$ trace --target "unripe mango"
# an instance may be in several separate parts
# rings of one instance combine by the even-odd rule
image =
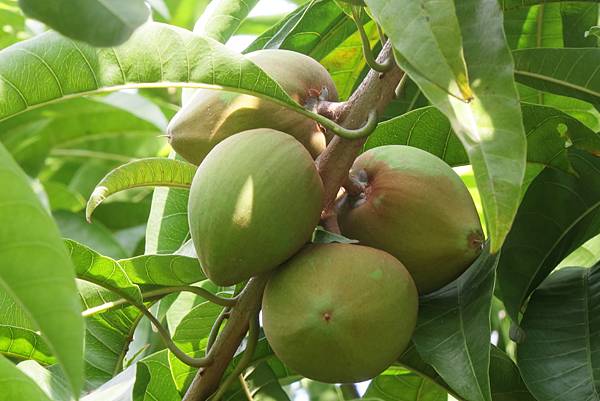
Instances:
[[[276,267],[294,254],[309,240],[319,220],[323,198],[323,186],[311,156],[301,144],[289,135],[270,129],[255,129],[236,134],[219,143],[202,162],[194,177],[190,191],[188,213],[191,237],[201,265],[207,276],[216,284],[225,286],[237,283]]]
[[[365,246],[333,243],[309,245],[275,271],[267,284],[262,303],[264,331],[268,341],[277,356],[291,369],[304,376],[318,381],[333,383],[356,382],[372,378],[380,373],[396,360],[408,345],[416,324],[418,304],[417,290],[409,273],[397,259],[383,251]]]
[[[356,196],[346,196],[339,204],[339,222],[342,234],[363,244],[381,249],[392,254],[402,262],[412,275],[421,294],[436,290],[451,282],[467,269],[481,251],[484,238],[478,214],[470,194],[460,178],[444,161],[429,153],[414,147],[395,145],[376,147],[364,153],[355,160],[350,173],[351,179],[363,186],[363,192]]]
[[[314,158],[326,147],[326,138],[319,125],[314,121],[282,106],[264,99],[248,95],[205,89],[198,89],[187,104],[172,119],[167,129],[169,140],[174,150],[191,163],[199,164],[212,148],[222,140],[238,132],[258,128],[272,128],[292,135],[306,147]],[[334,83],[326,69],[316,61],[308,56],[293,51],[270,49],[264,49],[245,55],[279,83],[292,99],[304,106],[311,99],[315,100],[320,96],[331,101],[337,100],[337,93]]]

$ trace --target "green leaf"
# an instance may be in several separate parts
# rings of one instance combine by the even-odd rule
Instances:
[[[139,160],[133,161],[117,168],[108,173],[97,185],[88,201],[86,209],[86,217],[89,222],[91,220],[91,216],[95,208],[111,195],[124,190],[133,188],[151,186],[166,186],[184,188],[189,188],[195,174],[197,167],[184,161],[165,158],[146,158]]]
[[[561,4],[561,12],[564,35],[564,47],[598,47],[598,38],[593,35],[589,36],[586,32],[599,22],[599,8],[597,3],[565,2]]]
[[[0,51],[0,74],[6,84],[0,87],[0,120],[11,116],[64,98],[128,88],[157,87],[190,87],[215,88],[261,96],[280,104],[303,111],[301,107],[291,99],[283,89],[250,61],[215,41],[197,36],[188,31],[159,23],[148,23],[141,28],[124,44],[117,48],[99,49],[74,42],[54,33],[47,33],[19,43]],[[35,82],[28,78],[36,75]]]
[[[564,0],[500,0],[500,4],[503,10],[508,10],[518,8],[527,7],[533,5],[549,3],[556,2],[561,2]],[[596,2],[596,0],[577,0],[579,1],[583,1]]]
[[[518,205],[525,167],[526,144],[521,114],[513,79],[512,59],[504,35],[502,24],[502,14],[498,12],[498,0],[468,0],[457,2],[455,13],[451,3],[436,10],[414,10],[410,20],[399,11],[399,6],[384,7],[392,2],[385,0],[368,0],[367,3],[389,36],[396,49],[397,62],[419,86],[429,100],[449,118],[452,126],[463,144],[473,167],[476,180],[481,196],[493,253],[499,250],[512,224]],[[432,43],[433,32],[427,37],[415,38],[412,32],[405,34],[398,27],[412,28],[413,24],[428,25],[428,16],[440,45],[447,43],[443,39],[443,16],[448,16],[449,29],[448,38],[461,38],[452,40],[449,50],[452,55],[452,76],[446,63],[439,67],[441,53],[450,58]],[[468,72],[462,78],[457,67],[461,43]],[[456,98],[466,95],[469,88],[462,83],[467,74],[474,99],[469,104]],[[411,1],[401,1],[415,8],[419,4]],[[457,88],[462,88],[464,93],[457,93]],[[461,31],[456,31],[457,21]],[[406,21],[400,25],[396,21]]]
[[[443,379],[459,395],[470,401],[491,400],[489,377],[487,373],[490,365],[489,343],[490,335],[490,312],[498,254],[489,254],[489,244],[481,255],[465,273],[452,283],[434,293],[421,297],[417,325],[413,338],[417,351],[424,361],[433,366]]]
[[[36,384],[33,380],[20,370],[12,363],[4,357],[0,355],[0,380],[2,391],[0,394],[0,401],[29,401],[33,400],[40,401],[52,401]]]
[[[133,401],[181,401],[181,397],[177,389],[171,373],[167,349],[159,352],[142,359],[137,365],[136,379],[133,391]]]
[[[63,237],[73,240],[99,252],[104,255],[114,258],[124,258],[129,256],[118,241],[111,231],[98,222],[94,222],[90,224],[85,221],[85,217],[83,213],[76,214],[64,211],[58,211],[53,214],[54,218],[60,229]]]
[[[49,349],[38,333],[32,330],[10,325],[0,324],[0,353],[9,357],[22,360],[29,359],[37,361],[46,365],[52,364],[56,362]]]
[[[515,63],[515,79],[524,84],[539,90],[552,93],[576,98],[593,103],[600,103],[600,74],[596,68],[600,63],[600,48],[570,48],[556,49],[536,48],[534,49],[520,49],[513,52]]]
[[[506,353],[492,345],[490,357],[490,376],[492,392],[492,397],[493,401],[536,401],[525,385],[522,378],[519,369]]]
[[[507,41],[511,49],[523,48],[546,47],[563,47],[563,25],[561,15],[561,3],[549,3],[508,10],[504,12],[504,25]]]
[[[366,0],[367,5],[389,37],[397,53],[401,66],[411,77],[418,74],[419,80],[424,81],[442,91],[464,100],[470,100],[472,96],[464,54],[460,28],[453,0],[439,0],[435,1],[427,0],[418,2],[407,0],[396,1],[388,0]],[[406,23],[397,23],[400,15]]]
[[[51,371],[52,367],[48,369],[42,366],[38,363],[34,361],[25,361],[18,364],[17,368],[31,378],[46,394],[52,401],[70,401],[74,400],[70,392],[68,383],[65,378],[56,371]]]
[[[87,42],[96,46],[113,46],[121,44],[130,37],[134,30],[148,20],[149,10],[143,0],[130,0],[125,2],[118,0],[90,0],[82,3],[72,0],[19,0],[19,5],[28,16],[39,20],[66,36]]]
[[[600,344],[597,334],[600,328],[600,265],[590,269],[577,267],[563,269],[551,275],[533,294],[523,317],[522,326],[527,334],[526,341],[517,347],[517,360],[524,379],[528,387],[538,400],[570,401],[575,400],[597,400],[600,389],[600,380],[597,373],[600,368]]]
[[[196,24],[194,31],[196,34],[211,38],[221,43],[225,43],[233,35],[250,12],[259,0],[247,0],[243,1],[235,0],[213,0],[204,12]]]
[[[123,369],[123,361],[129,349],[135,330],[143,315],[137,308],[130,306],[118,308],[86,316],[86,344],[85,361],[86,383],[85,387],[88,391],[97,388],[112,378]],[[117,295],[92,283],[80,281],[79,286],[82,301],[88,312],[101,305],[118,299]]]
[[[591,267],[600,261],[600,233],[586,242],[574,251],[559,264],[557,268],[570,266]]]
[[[596,36],[594,37],[600,38],[600,26],[591,26],[589,30],[585,32],[585,37],[591,37]]]
[[[523,121],[528,143],[527,162],[552,166],[567,172],[573,171],[567,156],[567,148],[571,146],[593,152],[600,152],[600,135],[592,131],[576,119],[554,108],[531,104],[522,103]],[[469,160],[462,145],[453,131],[449,121],[436,107],[425,107],[405,114],[399,117],[380,123],[375,131],[368,139],[365,145],[365,149],[388,145],[410,145],[427,151],[439,157],[451,166],[457,166],[469,164]]]
[[[308,55],[317,60],[321,60],[340,45],[347,38],[357,30],[353,21],[332,1],[310,1],[295,10],[277,24],[257,38],[244,52],[249,52],[266,48],[275,48],[291,50]]]
[[[569,158],[578,176],[547,168],[530,185],[523,200],[512,230],[503,249],[498,271],[498,286],[507,312],[514,322],[518,323],[519,314],[529,295],[566,256],[600,231],[600,159],[584,152],[574,150],[569,152]]]
[[[51,211],[64,210],[72,212],[80,212],[85,206],[85,200],[78,192],[74,191],[64,184],[59,182],[53,182],[52,181],[43,183],[44,190],[48,198],[50,205]]]
[[[136,95],[120,93],[114,93],[108,96],[99,98],[81,98],[68,100],[29,111],[0,122],[0,138],[24,170],[32,176],[37,176],[51,152],[57,152],[56,156],[86,158],[94,157],[124,163],[135,157],[141,157],[156,153],[167,141],[157,136],[164,132],[160,126],[161,120],[166,120],[163,114],[158,115]],[[146,115],[141,116],[126,108],[122,103],[132,104]]]
[[[0,233],[0,242],[2,246],[0,253],[0,287],[9,293],[26,312],[31,321],[42,333],[53,353],[65,371],[70,383],[74,394],[79,394],[83,381],[83,338],[84,330],[80,306],[75,285],[75,276],[71,262],[60,238],[59,232],[47,211],[42,207],[30,186],[27,178],[4,147],[0,145],[0,184],[4,189],[0,195],[0,213],[3,223]]]
[[[72,262],[76,269],[76,273],[79,278],[115,292],[120,292],[125,294],[130,298],[140,303],[143,301],[142,295],[138,286],[133,284],[119,263],[108,257],[102,255],[90,248],[71,240],[66,240],[65,244],[69,252]]]
[[[145,255],[127,259],[119,260],[119,264],[132,282],[138,285],[149,285],[172,286],[188,285],[202,281],[207,279],[202,270],[197,258],[193,258],[179,255]]]
[[[373,379],[368,388],[364,396],[367,397],[378,397],[383,400],[390,401],[447,401],[448,397],[447,392],[432,381],[425,378],[413,372],[407,371],[402,371],[391,374],[382,374]]]
[[[151,211],[147,226],[145,252],[147,254],[154,254],[175,253],[189,238],[189,231],[187,209],[189,190],[165,188],[156,188],[154,191]]]

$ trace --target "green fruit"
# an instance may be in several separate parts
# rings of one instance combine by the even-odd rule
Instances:
[[[387,251],[403,262],[412,275],[421,295],[440,288],[457,278],[471,264],[481,251],[484,238],[479,218],[471,196],[460,178],[444,161],[425,151],[409,146],[391,145],[371,149],[357,158],[351,170],[351,178],[363,186],[363,192],[357,196],[348,196],[343,199],[339,208],[339,223],[343,234],[350,238],[357,239],[363,244]]]
[[[200,165],[194,177],[190,191],[188,214],[191,237],[202,267],[209,278],[218,285],[231,285],[276,267],[295,253],[309,240],[319,220],[323,198],[323,186],[310,154],[292,137],[284,133],[270,129],[254,129],[231,136],[216,146]]]
[[[323,382],[338,383],[363,381],[379,374],[398,358],[408,345],[416,324],[418,304],[417,290],[407,270],[397,259],[385,252],[365,246],[344,244],[321,244],[308,246],[274,272],[267,285],[262,302],[264,331],[269,343],[278,357],[293,370],[306,377]]]
[[[167,130],[170,142],[174,150],[191,163],[199,164],[214,146],[225,138],[242,131],[258,128],[272,128],[292,135],[306,147],[314,158],[325,148],[326,138],[319,125],[314,121],[282,106],[258,97],[214,90],[198,89],[188,104],[179,111],[170,122]],[[337,100],[337,92],[334,84],[326,69],[315,60],[305,55],[291,51],[268,49],[250,53],[246,56],[278,82],[293,99],[303,106],[311,99],[315,100],[320,96],[331,101]]]

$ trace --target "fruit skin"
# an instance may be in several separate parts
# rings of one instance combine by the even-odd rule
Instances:
[[[214,148],[198,168],[191,185],[188,209],[188,216],[192,240],[202,267],[208,277],[218,285],[232,285],[275,267],[293,255],[309,240],[319,220],[323,198],[323,185],[309,153],[292,137],[284,133],[269,129],[255,129],[236,134],[223,141]]]
[[[179,111],[171,121],[167,129],[169,140],[174,150],[191,163],[198,165],[213,147],[222,140],[238,132],[258,128],[272,128],[292,135],[306,147],[314,158],[325,148],[326,138],[316,122],[273,102],[253,96],[215,90],[198,89],[188,104]],[[330,101],[337,101],[337,91],[332,79],[326,69],[316,61],[308,56],[291,51],[274,49],[264,49],[245,55],[279,83],[292,99],[304,106],[310,98],[316,99],[320,94]]]
[[[308,378],[330,383],[358,382],[374,377],[384,370],[398,358],[408,345],[416,324],[418,304],[417,290],[412,279],[402,263],[384,251],[364,246],[332,243],[309,245],[274,272],[266,287],[262,302],[264,330],[269,343],[278,357],[293,370]]]
[[[366,186],[361,196],[346,196],[339,206],[339,222],[342,233],[349,238],[358,239],[360,243],[387,251],[403,262],[412,275],[421,294],[425,294],[440,288],[454,280],[465,271],[479,254],[484,238],[479,218],[471,196],[460,178],[445,162],[433,155],[417,148],[399,145],[389,145],[371,149],[356,159],[350,172],[351,178]]]

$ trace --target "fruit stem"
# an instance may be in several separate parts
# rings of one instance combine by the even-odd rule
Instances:
[[[395,61],[393,56],[386,58],[383,63],[378,62],[375,58],[373,54],[368,36],[365,31],[360,16],[363,7],[357,6],[352,6],[352,16],[361,38],[363,53],[366,62],[369,67],[375,71],[385,73],[395,66]]]

